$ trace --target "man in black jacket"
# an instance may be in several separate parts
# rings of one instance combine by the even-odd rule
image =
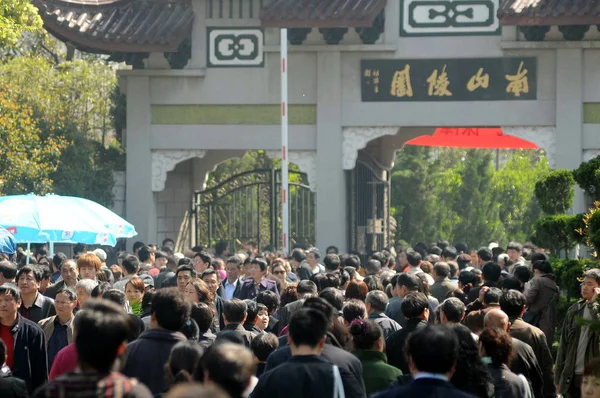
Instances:
[[[325,345],[326,334],[330,327],[330,319],[321,311],[311,308],[302,308],[292,316],[289,327],[289,335],[292,358],[270,372],[263,375],[260,379],[252,394],[253,398],[269,397],[278,398],[328,397],[341,396],[338,392],[344,391],[344,396],[350,398],[366,396],[365,391],[348,370],[333,365],[320,356],[321,352]]]
[[[35,323],[43,319],[56,315],[54,303],[54,300],[45,296],[39,292],[40,284],[42,280],[42,269],[37,266],[25,266],[18,271],[16,279],[21,295],[21,304],[19,310],[19,314]]]
[[[429,303],[427,298],[422,292],[408,293],[404,298],[401,305],[402,312],[407,320],[406,327],[393,333],[386,339],[386,353],[388,360],[388,364],[396,367],[402,370],[403,374],[408,374],[410,371],[407,359],[404,354],[404,350],[405,344],[409,336],[414,332],[426,327],[429,314]]]
[[[353,391],[365,391],[363,379],[363,371],[361,362],[357,357],[339,347],[339,344],[331,333],[327,333],[326,339],[320,355],[326,361],[348,371],[353,377],[354,384]],[[290,346],[286,345],[272,353],[268,358],[265,370],[265,373],[273,369],[286,362],[292,358],[292,351]],[[328,302],[321,298],[317,297],[309,297],[304,303],[303,308],[311,308],[316,309],[322,312],[330,319],[337,316],[337,312]]]
[[[134,377],[146,385],[154,395],[166,392],[169,386],[164,376],[164,367],[167,362],[172,348],[176,343],[188,340],[179,330],[190,317],[191,306],[180,291],[173,289],[162,289],[156,292],[151,305],[151,313],[150,330],[144,332],[134,341],[128,344],[127,352],[123,374],[129,377]]]
[[[0,337],[8,347],[14,347],[14,350],[8,350],[7,364],[12,371],[14,376],[24,380],[30,393],[47,381],[48,375],[46,344],[42,329],[36,324],[22,317],[17,311],[22,302],[19,289],[12,285],[7,285],[0,286]]]
[[[76,262],[73,260],[67,260],[63,262],[60,270],[62,279],[54,284],[49,286],[44,293],[45,296],[55,300],[57,292],[65,286],[75,289],[79,273]]]
[[[234,332],[244,339],[244,344],[248,349],[255,335],[251,332],[246,330],[243,325],[248,315],[247,306],[244,301],[238,299],[234,299],[229,301],[224,302],[224,309],[223,316],[225,325],[217,335],[217,337],[224,332]]]
[[[6,365],[7,351],[6,345],[2,339],[0,339],[0,362],[3,362],[0,366],[0,397],[7,398],[20,398],[28,395],[26,383],[22,380],[13,376],[10,368]]]

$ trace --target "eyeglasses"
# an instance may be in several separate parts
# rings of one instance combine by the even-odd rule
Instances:
[[[285,274],[286,271],[284,270],[281,270],[277,271],[273,271],[273,274]]]

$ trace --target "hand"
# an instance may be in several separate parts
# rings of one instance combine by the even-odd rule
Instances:
[[[598,296],[600,293],[600,288],[594,288],[593,293],[594,293],[592,298],[591,302],[595,302],[598,297]]]
[[[479,301],[482,303],[483,303],[483,298],[485,294],[485,293],[489,291],[489,287],[487,286],[483,286],[480,290],[478,300]]]

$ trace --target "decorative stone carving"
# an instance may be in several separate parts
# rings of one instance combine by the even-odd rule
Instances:
[[[358,151],[366,147],[369,141],[387,135],[395,135],[399,132],[399,127],[347,127],[343,129],[343,170],[350,170],[354,169],[358,155]]]
[[[583,162],[586,162],[598,156],[600,156],[600,149],[587,149],[583,151]]]
[[[155,193],[164,190],[168,172],[173,170],[177,164],[184,161],[195,157],[202,158],[206,155],[206,150],[153,150],[151,154],[152,164],[152,189]]]
[[[556,166],[556,161],[555,157],[556,153],[556,128],[553,126],[529,126],[527,127],[503,127],[502,129],[504,134],[514,136],[533,142],[545,151],[550,167],[553,168]]]
[[[316,151],[288,151],[289,161],[296,164],[302,172],[306,173],[308,180],[310,190],[313,192],[317,192],[317,180],[316,171],[317,155]],[[271,158],[281,158],[281,151],[266,151],[267,156]]]

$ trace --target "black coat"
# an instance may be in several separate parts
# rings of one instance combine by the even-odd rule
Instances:
[[[333,365],[321,357],[314,355],[294,356],[276,368],[262,375],[252,394],[252,398],[260,398],[264,397],[273,398],[295,398],[316,397],[329,398],[334,396],[334,388]],[[346,369],[339,368],[346,398],[359,398],[366,397],[365,389],[357,383],[355,377]]]
[[[350,353],[329,343],[326,343],[321,353],[321,357],[326,361],[337,366],[341,369],[348,371],[353,377],[353,387],[350,388],[351,391],[362,391],[363,396],[366,392],[362,376],[363,372],[362,365],[359,359]],[[275,351],[268,357],[265,372],[268,372],[291,359],[292,357],[290,346],[285,346]]]
[[[0,397],[5,398],[25,398],[29,396],[26,383],[22,380],[14,377],[8,369],[8,367],[4,367],[7,368],[0,371]]]
[[[231,323],[222,328],[221,332],[217,333],[217,338],[221,333],[228,332],[235,332],[243,338],[245,346],[249,348],[251,343],[255,336],[255,334],[251,332],[246,330],[241,324],[235,323]]]
[[[134,341],[128,344],[124,367],[122,373],[127,376],[136,378],[147,386],[154,395],[167,391],[169,386],[164,376],[165,372],[164,367],[168,360],[172,347],[177,343],[181,341],[187,341],[186,337],[181,333],[160,329],[151,329],[144,332]]]
[[[392,389],[372,396],[372,398],[456,398],[475,398],[474,396],[457,389],[449,382],[441,380],[428,378],[423,378],[412,381],[410,384]]]
[[[43,295],[52,299],[55,299],[57,293],[61,288],[65,286],[65,284],[64,280],[62,280],[58,282],[47,287]]]
[[[516,374],[523,374],[531,384],[534,397],[539,398],[543,397],[543,392],[544,388],[542,370],[531,346],[515,338],[512,338],[514,356],[509,367],[512,372]]]
[[[18,378],[24,380],[30,393],[40,386],[46,383],[48,376],[47,351],[45,337],[42,329],[35,323],[17,314],[17,320],[11,329],[14,341],[14,358],[13,375]]]
[[[510,398],[525,398],[524,391],[525,393],[524,384],[518,376],[509,370],[509,368],[505,365],[498,366],[491,364],[487,366],[494,383],[495,393],[496,398],[512,397]]]
[[[386,340],[386,355],[388,360],[388,364],[394,366],[399,369],[405,374],[410,373],[407,360],[404,354],[404,350],[405,344],[410,334],[427,326],[427,322],[418,318],[412,318],[407,320],[406,326],[402,329],[392,333]]]
[[[28,319],[37,324],[40,320],[56,315],[55,309],[54,300],[38,292],[35,300],[32,306],[29,311],[29,315]],[[18,310],[21,315],[25,308],[23,302]]]

